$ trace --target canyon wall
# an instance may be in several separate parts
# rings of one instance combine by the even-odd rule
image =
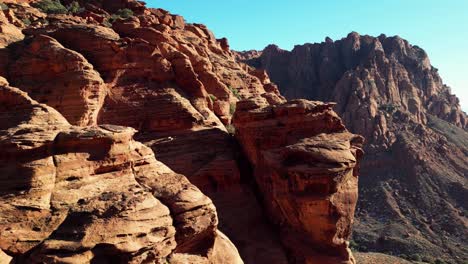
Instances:
[[[238,62],[226,39],[218,39],[203,25],[186,23],[183,18],[161,9],[147,8],[142,2],[130,0],[64,1],[49,6],[42,1],[4,1],[0,15],[0,143],[4,150],[0,157],[0,259],[17,263],[331,263],[356,263],[348,247],[357,196],[357,166],[361,153],[362,138],[348,132],[328,103],[303,101],[287,103],[265,72]],[[302,119],[308,120],[306,127],[299,126]],[[306,248],[294,248],[303,241]],[[289,218],[286,210],[297,216]]]
[[[322,43],[298,45],[291,51],[283,50],[273,44],[260,51],[239,52],[238,58],[261,70],[266,70],[273,82],[277,83],[282,94],[289,99],[300,98],[336,102],[335,109],[351,132],[362,135],[367,139],[364,148],[366,153],[361,164],[360,191],[354,237],[354,248],[365,251],[369,250],[408,256],[418,254],[432,260],[439,258],[461,263],[467,259],[468,253],[463,241],[468,237],[466,211],[468,163],[468,118],[459,105],[459,100],[442,81],[437,69],[432,66],[424,50],[399,37],[388,37],[384,35],[373,37],[352,32],[345,38],[335,41],[328,38]]]

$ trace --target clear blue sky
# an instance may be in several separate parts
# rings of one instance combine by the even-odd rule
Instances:
[[[398,35],[423,48],[428,53],[432,63],[438,69],[444,81],[460,99],[464,110],[468,111],[468,0],[311,0],[230,0],[224,1],[214,0],[147,0],[148,6],[164,8],[172,13],[183,15],[187,21],[206,24],[218,38],[227,36],[232,49],[238,50],[261,49],[272,43],[289,50],[296,44],[320,42],[328,36],[335,40],[344,37],[351,31],[376,36],[383,33],[389,36]]]

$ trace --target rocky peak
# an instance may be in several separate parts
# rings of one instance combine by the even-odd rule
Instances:
[[[467,252],[457,246],[461,240],[457,232],[463,233],[465,217],[458,214],[465,206],[460,199],[468,194],[466,187],[468,167],[466,148],[468,117],[461,109],[458,99],[443,82],[436,69],[432,67],[426,51],[397,36],[389,37],[382,35],[374,37],[353,32],[341,40],[295,46],[292,51],[278,50],[270,46],[259,57],[246,60],[249,64],[267,72],[273,82],[277,83],[282,95],[289,99],[300,98],[337,102],[335,109],[351,132],[366,136],[365,153],[362,163],[362,172],[355,239],[365,249],[377,250],[399,254],[409,254],[408,248],[419,248],[417,252],[430,258],[442,257],[452,260],[466,259]],[[451,217],[442,219],[440,211]],[[452,226],[449,232],[446,226]]]

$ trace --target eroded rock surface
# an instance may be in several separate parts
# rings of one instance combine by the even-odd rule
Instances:
[[[335,109],[351,132],[364,135],[366,140],[360,185],[360,195],[354,239],[362,250],[371,250],[400,255],[419,254],[429,259],[443,258],[452,262],[462,263],[468,259],[468,249],[462,245],[468,236],[467,230],[466,207],[468,165],[467,146],[467,116],[461,109],[458,99],[443,82],[436,69],[431,64],[425,51],[401,38],[382,35],[378,37],[362,36],[354,32],[341,40],[333,41],[329,38],[323,43],[298,45],[291,51],[282,50],[272,44],[261,52],[244,53],[250,64],[267,71],[271,79],[278,84],[283,95],[289,99],[296,98],[337,102]]]
[[[0,88],[1,121],[0,144],[4,150],[0,158],[1,183],[0,248],[18,263],[110,263],[114,262],[141,263],[152,261],[158,263],[174,263],[179,255],[192,256],[206,262],[222,263],[218,259],[228,258],[225,263],[242,263],[233,244],[217,230],[218,219],[213,203],[183,176],[175,173],[155,158],[151,149],[133,140],[134,129],[112,125],[82,128],[70,125],[63,116],[54,109],[30,99],[28,95],[16,88],[2,84]]]
[[[206,263],[299,263],[308,257],[301,248],[292,258],[284,239],[302,239],[297,230],[307,230],[305,237],[315,243],[322,240],[327,251],[323,258],[352,261],[345,241],[350,231],[340,227],[334,242],[329,237],[315,238],[320,231],[307,224],[326,222],[321,226],[332,229],[333,221],[325,217],[315,220],[310,217],[323,208],[294,207],[298,213],[309,215],[302,224],[287,223],[291,236],[279,235],[280,225],[271,225],[270,219],[280,219],[278,212],[269,210],[257,198],[270,196],[269,191],[259,192],[248,161],[233,134],[232,118],[238,101],[249,98],[261,101],[264,107],[282,104],[285,100],[265,72],[238,62],[226,38],[217,38],[203,25],[186,23],[182,17],[160,9],[147,8],[144,3],[132,0],[114,1],[80,1],[80,11],[75,13],[45,14],[34,1],[5,1],[8,8],[0,13],[0,145],[6,150],[0,157],[0,207],[0,260],[11,258],[18,263]],[[320,140],[331,140],[346,152],[348,137],[341,125],[343,135],[313,138],[309,133],[296,139],[311,139],[303,143],[291,144],[291,148],[316,147]],[[346,227],[351,222],[356,198],[354,188],[349,189],[350,204],[346,208],[338,195],[333,203]],[[278,145],[271,153],[282,157],[287,145]],[[303,112],[290,112],[294,120],[302,118]],[[325,170],[326,179],[339,179]],[[62,5],[68,6],[73,1],[63,0]],[[131,15],[121,17],[122,10]],[[316,110],[328,112],[327,107]]]
[[[254,168],[254,176],[259,186],[266,207],[281,231],[281,237],[284,245],[291,253],[292,263],[355,263],[347,243],[351,231],[358,190],[357,186],[358,160],[362,153],[361,149],[363,141],[362,137],[347,132],[341,121],[332,109],[333,104],[298,100],[279,105],[269,106],[266,101],[257,99],[239,102],[234,121],[237,130],[236,135]]]

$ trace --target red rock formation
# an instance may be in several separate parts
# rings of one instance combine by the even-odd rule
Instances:
[[[236,135],[253,166],[255,179],[258,184],[266,206],[275,223],[280,226],[282,242],[291,253],[292,263],[355,263],[347,244],[347,240],[350,236],[357,196],[357,162],[362,153],[361,148],[363,141],[362,137],[348,133],[338,117],[331,109],[333,105],[302,100],[292,101],[281,105],[269,106],[265,100],[239,101],[234,121],[236,128]]]
[[[337,102],[336,110],[350,131],[366,136],[365,150],[367,154],[363,159],[359,201],[357,213],[358,217],[354,239],[364,249],[410,255],[416,253],[431,258],[444,258],[453,262],[468,258],[467,250],[459,247],[468,235],[466,227],[467,218],[463,212],[466,208],[468,164],[467,148],[468,140],[467,125],[468,118],[461,110],[458,100],[443,83],[436,68],[432,67],[426,53],[420,48],[412,45],[399,37],[387,37],[381,34],[378,38],[351,33],[345,38],[334,42],[329,39],[322,43],[296,46],[290,53],[272,45],[267,47],[258,58],[248,62],[260,69],[265,69],[287,98],[301,98]]]
[[[150,149],[132,139],[134,129],[110,125],[84,128],[73,127],[56,111],[48,106],[39,104],[18,89],[3,85],[0,89],[1,115],[0,144],[4,150],[0,158],[1,183],[0,248],[19,263],[65,262],[88,263],[99,261],[113,261],[131,263],[141,263],[147,261],[177,263],[178,259],[193,257],[205,262],[226,259],[227,263],[242,263],[235,248],[226,237],[217,231],[217,215],[211,200],[204,195],[183,176],[175,173],[156,159]]]
[[[27,92],[37,100],[42,103],[46,103],[62,113],[65,118],[72,124],[83,126],[89,125],[93,125],[97,123],[97,116],[102,106],[106,92],[106,88],[104,83],[98,72],[94,70],[92,65],[88,63],[84,57],[76,52],[65,48],[54,39],[43,35],[39,35],[31,39],[22,47],[16,47],[15,53],[17,54],[16,59],[11,61],[9,67],[9,80],[14,86],[18,87]]]
[[[286,102],[266,73],[238,62],[226,39],[218,39],[203,25],[185,23],[183,18],[161,9],[146,8],[142,2],[128,0],[80,1],[83,11],[76,14],[47,14],[29,5],[8,2],[8,10],[0,20],[0,26],[10,29],[0,34],[0,83],[3,95],[0,116],[0,143],[7,152],[0,156],[1,207],[5,209],[0,212],[0,249],[19,263],[54,262],[86,263],[90,262],[157,263],[241,263],[236,247],[218,230],[218,221],[237,247],[246,263],[291,263],[274,227],[269,225],[270,217],[259,202],[248,164],[233,136],[227,132],[226,125],[232,133],[231,121],[237,102],[247,98],[256,98],[268,106]],[[331,254],[347,258],[346,229],[340,229],[337,241],[331,242]],[[346,226],[352,219],[353,204],[346,208],[339,204],[341,199],[335,196]],[[115,17],[125,7],[134,14],[127,18]],[[318,233],[307,226],[309,234]],[[68,5],[72,1],[62,0],[61,4]]]

